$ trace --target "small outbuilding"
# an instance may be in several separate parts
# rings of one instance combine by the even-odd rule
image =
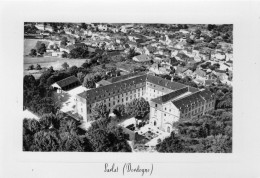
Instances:
[[[77,86],[80,84],[79,80],[75,76],[71,76],[69,77],[68,77],[59,81],[56,82],[51,85],[52,87],[53,88],[57,90],[57,93],[62,93],[62,91],[67,90],[68,90]]]

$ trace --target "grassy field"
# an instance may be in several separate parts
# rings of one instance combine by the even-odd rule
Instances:
[[[49,43],[49,41],[48,40],[40,39],[24,39],[24,55],[28,55],[30,53],[31,49],[36,49],[36,45],[39,40],[39,42],[41,41],[45,43],[47,46]]]
[[[87,60],[85,59],[69,59],[53,57],[26,57],[28,56],[24,57],[24,75],[32,74],[37,78],[41,75],[39,72],[34,70],[30,71],[27,70],[30,65],[34,65],[36,67],[37,63],[38,64],[42,67],[44,67],[48,68],[51,66],[52,66],[54,70],[58,70],[62,68],[61,64],[62,65],[65,62],[67,62],[70,67],[74,65],[78,67],[79,67]]]
[[[66,62],[71,66],[75,65],[75,66],[79,67],[87,60],[85,59],[68,59],[64,58],[50,57],[24,57],[24,67],[25,71],[27,69],[29,65],[34,65],[38,64],[42,66],[40,67],[45,67],[49,68],[51,66],[56,70],[61,69],[62,67],[61,65],[65,62]]]

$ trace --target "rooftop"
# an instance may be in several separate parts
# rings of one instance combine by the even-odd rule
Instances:
[[[172,92],[159,97],[155,98],[150,101],[152,101],[159,104],[165,103],[185,93],[189,91],[189,87],[187,86],[183,88]]]
[[[56,82],[56,84],[60,86],[62,88],[69,85],[73,83],[79,82],[79,81],[75,76],[72,76],[68,77],[59,81]]]
[[[213,93],[212,93],[208,90],[202,90],[204,91],[199,91],[191,94],[185,97],[179,99],[172,102],[175,106],[181,110],[182,110],[189,107],[191,105],[196,104],[200,102],[204,102],[205,100],[207,101],[213,98]]]
[[[107,80],[108,82],[113,83],[128,79],[132,77],[135,77],[146,74],[143,72],[134,72],[136,73],[131,73],[124,75],[116,77],[111,78]]]

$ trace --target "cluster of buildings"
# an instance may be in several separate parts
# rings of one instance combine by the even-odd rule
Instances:
[[[168,75],[174,73],[175,75],[183,78],[187,76],[193,79],[195,83],[204,85],[218,81],[231,85],[232,83],[233,59],[232,51],[233,47],[231,44],[221,41],[221,37],[213,38],[212,43],[217,43],[219,47],[214,49],[209,48],[204,40],[205,40],[205,35],[211,37],[212,35],[210,31],[202,29],[200,37],[197,37],[195,32],[197,28],[182,29],[175,31],[162,29],[149,26],[142,24],[93,24],[87,24],[85,29],[81,28],[79,23],[72,26],[66,26],[59,30],[58,33],[64,32],[61,35],[68,38],[68,43],[66,46],[62,45],[58,45],[58,49],[47,49],[51,56],[61,57],[64,52],[69,53],[73,49],[80,46],[87,48],[89,52],[95,52],[97,49],[105,51],[117,51],[117,55],[126,56],[132,47],[137,55],[132,58],[132,60],[141,63],[153,61],[153,64],[147,69],[152,73],[159,75]],[[39,30],[43,30],[53,32],[52,26],[37,23],[36,26]],[[219,64],[218,68],[213,69],[208,66],[205,68],[200,67],[208,62],[212,65]],[[191,45],[187,43],[187,38],[196,41],[196,45]],[[190,70],[195,67],[197,70]]]
[[[135,98],[140,98],[142,97],[150,102],[150,115],[149,124],[165,132],[170,132],[174,130],[173,123],[181,119],[190,119],[197,116],[202,115],[214,109],[215,103],[214,95],[208,90],[201,90],[175,82],[151,75],[142,73],[131,73],[131,74],[115,77],[105,81],[100,82],[99,86],[94,89],[88,90],[77,95],[75,99],[76,104],[75,111],[82,117],[85,122],[89,122],[92,107],[98,103],[102,103],[106,105],[108,110],[112,111],[113,107],[119,104],[126,104]]]

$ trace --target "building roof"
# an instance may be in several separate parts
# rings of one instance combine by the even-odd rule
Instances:
[[[187,86],[181,89],[179,89],[170,93],[164,95],[153,99],[150,101],[152,101],[159,104],[165,103],[185,93],[189,91],[189,87]]]
[[[205,85],[210,85],[216,81],[215,79],[207,79],[209,80],[205,80]]]
[[[188,70],[188,68],[177,66],[175,72],[176,73],[182,73]]]
[[[137,46],[137,43],[132,41],[128,41],[127,44],[132,45],[133,45]]]
[[[106,52],[107,56],[112,57],[112,56],[121,55],[121,52],[118,50],[110,50],[112,51],[108,51],[107,54]]]
[[[199,91],[191,94],[185,97],[179,99],[172,102],[178,109],[182,110],[191,106],[192,105],[202,102],[204,102],[214,98],[213,92],[212,94],[209,90],[202,90],[204,91]]]
[[[136,57],[137,61],[142,62],[150,61],[151,59],[148,55],[144,54],[139,55],[132,58],[135,59]]]
[[[142,72],[133,72],[135,73],[131,73],[124,75],[120,76],[111,78],[107,80],[108,82],[113,83],[128,79],[134,77],[141,76],[139,75],[143,75],[146,73]]]
[[[103,86],[111,84],[112,83],[106,80],[102,80],[96,83],[99,84],[97,85]]]
[[[62,88],[74,83],[79,82],[78,78],[75,77],[75,76],[72,76],[68,77],[59,81],[56,82],[54,82]]]
[[[216,69],[215,72],[218,73],[223,73],[223,74],[227,72],[224,70],[220,70]]]
[[[189,56],[188,56],[182,52],[179,52],[176,56],[182,59],[186,59],[184,60],[189,59]]]
[[[145,82],[149,82],[152,84],[162,86],[169,89],[174,90],[178,90],[187,87],[186,85],[177,82],[173,82],[169,80],[161,78],[161,77],[154,76],[147,74],[139,75],[138,73],[136,76],[132,77],[135,74],[131,74],[125,77],[121,76],[119,77],[115,77],[115,79],[110,80],[111,84],[110,84],[86,91],[79,94],[77,95],[79,96],[86,99],[91,103],[97,101],[102,100],[106,98],[118,95],[124,92],[127,92],[136,88],[135,84],[136,85],[139,84],[143,85]],[[195,92],[199,90],[193,87],[189,87],[189,92]]]
[[[180,89],[185,87],[186,85],[176,82],[172,81],[156,76],[151,75],[147,75],[147,82],[149,82],[157,85],[162,86],[169,89],[176,90]]]
[[[198,68],[197,68],[195,72],[195,73],[201,77],[205,77],[206,76],[206,72]]]
[[[117,82],[104,86],[99,87],[94,89],[89,90],[82,93],[78,94],[80,97],[85,98],[91,103],[97,101],[102,100],[105,98],[106,98],[120,94],[123,92],[126,92],[130,90],[130,89],[134,89],[136,87],[133,85],[139,84],[145,82],[146,78],[146,75],[141,75],[143,76],[138,76],[134,78],[130,78],[130,79]]]

